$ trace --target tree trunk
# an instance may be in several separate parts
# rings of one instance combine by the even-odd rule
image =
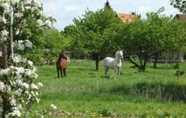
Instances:
[[[3,107],[2,112],[2,118],[5,118],[5,116],[8,110],[9,110],[9,106],[10,100],[9,102],[9,97],[8,93],[4,92],[6,93],[2,94],[1,98],[2,96],[2,103]],[[4,69],[8,68],[7,53],[7,46],[5,45],[4,44],[2,48],[3,58],[3,69]],[[8,78],[5,79],[7,79],[7,83],[5,84],[8,84]]]
[[[8,67],[7,54],[7,46],[5,45],[4,44],[2,48],[3,58],[3,69],[9,68]]]
[[[158,55],[156,52],[155,57],[153,68],[157,68]]]
[[[96,56],[95,62],[96,66],[96,70],[99,70],[99,63],[100,59],[98,53]]]
[[[139,71],[141,72],[145,72],[146,68],[146,64],[147,60],[145,58],[144,60],[139,67]]]

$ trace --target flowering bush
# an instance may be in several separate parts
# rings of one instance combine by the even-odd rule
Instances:
[[[38,93],[39,88],[43,86],[42,83],[36,83],[35,80],[37,78],[36,69],[33,64],[33,62],[24,58],[20,55],[23,50],[25,54],[26,49],[32,48],[33,44],[32,42],[38,39],[34,39],[36,34],[34,33],[42,32],[44,28],[48,28],[52,26],[52,23],[56,20],[51,17],[46,17],[43,12],[42,4],[34,0],[5,0],[0,2],[0,46],[7,45],[10,41],[11,37],[9,36],[10,32],[8,32],[11,25],[13,26],[14,42],[14,50],[17,52],[10,58],[8,58],[9,65],[8,68],[0,69],[0,94],[2,98],[2,104],[0,107],[0,114],[3,118],[16,117],[25,117],[28,115],[31,104],[39,102]],[[14,17],[13,25],[12,23],[11,18]],[[2,53],[0,50],[0,57],[2,57]]]
[[[9,113],[6,114],[6,116],[20,117],[23,112],[24,114],[28,112],[28,109],[33,102],[39,103],[38,94],[38,89],[43,86],[42,83],[39,83],[35,84],[35,79],[37,78],[36,69],[33,65],[32,61],[27,60],[27,59],[15,54],[11,61],[11,63],[12,65],[5,69],[2,69],[0,72],[0,86],[1,84],[0,91],[1,95],[5,94],[5,93],[9,95],[9,98],[8,98],[10,102],[9,105]]]

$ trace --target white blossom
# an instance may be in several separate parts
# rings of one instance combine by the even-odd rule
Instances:
[[[16,75],[18,75],[23,74],[25,69],[23,68],[25,67],[15,67],[16,71],[16,73],[15,71]]]
[[[32,46],[32,42],[28,40],[26,40],[25,43],[25,47],[31,48]]]
[[[19,63],[21,60],[21,56],[19,55],[14,55],[13,60],[14,63]]]
[[[40,81],[38,84],[38,87],[43,87],[43,85]]]
[[[31,78],[37,78],[38,76],[34,71],[29,69],[25,69],[25,75]]]
[[[50,107],[54,110],[58,109],[57,108],[54,104],[51,104]]]
[[[12,0],[12,4],[15,4],[19,2],[21,0]]]
[[[22,86],[26,88],[27,90],[29,88],[29,84],[28,84],[24,82],[23,82]]]
[[[47,26],[51,27],[52,26],[52,22],[50,20],[46,20],[45,23]]]
[[[10,104],[13,106],[16,106],[16,99],[15,98],[11,98],[10,100]]]
[[[18,44],[18,50],[24,50],[25,49],[25,45],[23,44]]]
[[[0,76],[7,75],[10,70],[11,69],[7,68],[5,69],[1,69],[0,72]]]
[[[31,89],[39,89],[38,86],[32,83],[30,86]]]
[[[5,17],[0,16],[0,22],[6,23],[7,21],[5,18]]]
[[[10,8],[11,8],[10,4],[6,3],[3,3],[2,5],[4,9],[5,13],[10,13]]]
[[[17,107],[13,107],[13,112],[10,113],[10,116],[16,117],[20,117],[21,115],[21,113]]]
[[[41,7],[42,7],[42,4],[40,2],[36,2],[36,6]]]
[[[14,16],[16,18],[20,18],[24,15],[21,13],[15,13]]]
[[[33,66],[33,62],[29,60],[28,59],[28,64],[31,66]]]
[[[37,23],[39,26],[43,26],[44,24],[42,20],[40,18],[39,20],[38,18]]]
[[[5,87],[4,83],[0,81],[0,91],[2,91],[6,88]]]
[[[25,3],[27,4],[29,4],[33,1],[31,0],[26,0]]]
[[[17,36],[20,32],[20,30],[18,28],[15,33]]]
[[[7,37],[9,33],[7,30],[5,30],[1,31],[2,38],[3,37]]]

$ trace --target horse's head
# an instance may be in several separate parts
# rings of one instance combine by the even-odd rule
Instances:
[[[115,57],[121,59],[123,59],[123,50],[120,50],[116,52]]]
[[[67,59],[67,57],[64,53],[60,53],[58,60],[59,58],[59,60],[63,58],[63,59]]]

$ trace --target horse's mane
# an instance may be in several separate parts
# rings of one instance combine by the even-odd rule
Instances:
[[[67,57],[64,53],[60,53],[58,57],[57,63],[58,62],[59,63],[61,59],[66,59],[67,61]]]

